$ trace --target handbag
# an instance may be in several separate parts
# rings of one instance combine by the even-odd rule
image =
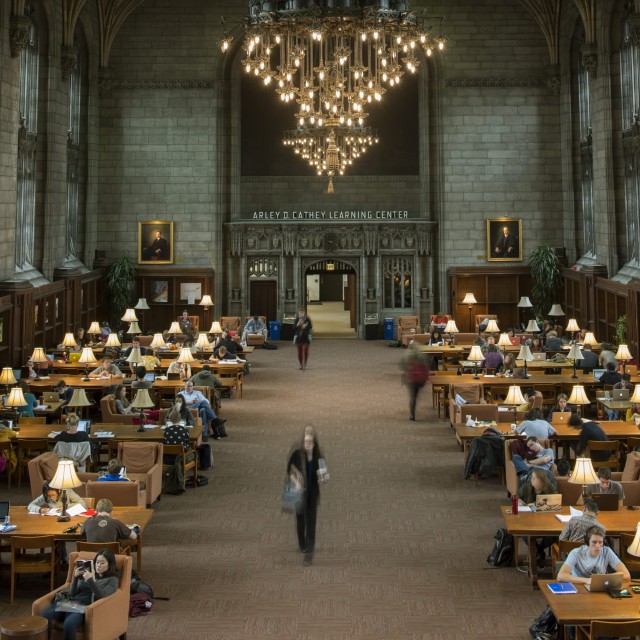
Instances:
[[[284,484],[284,488],[281,503],[282,510],[286,512],[291,512],[300,513],[304,510],[306,490],[297,488],[287,477]]]

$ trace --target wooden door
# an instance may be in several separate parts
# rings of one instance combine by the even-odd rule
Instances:
[[[340,273],[329,273],[325,272],[320,274],[320,300],[325,302],[336,301],[342,301],[343,297],[343,275]]]
[[[357,313],[356,305],[356,275],[350,272],[347,276],[348,285],[345,289],[345,291],[348,291],[349,298],[348,309],[350,312],[350,324],[351,328],[356,328],[356,311]]]
[[[273,281],[250,281],[250,315],[262,315],[267,318],[267,322],[277,320],[277,282]]]

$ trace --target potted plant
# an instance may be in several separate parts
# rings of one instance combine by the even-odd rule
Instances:
[[[136,269],[134,262],[128,256],[123,253],[120,258],[111,264],[105,275],[104,280],[109,311],[111,326],[115,332],[121,327],[121,317],[130,304],[132,291],[135,285]]]
[[[615,336],[617,345],[626,344],[627,318],[626,314],[622,314],[624,315],[619,316],[616,323],[616,327]]]
[[[563,281],[560,263],[555,248],[546,243],[535,248],[529,256],[528,264],[534,282],[531,295],[535,316],[546,317],[553,303],[558,300],[563,287]]]

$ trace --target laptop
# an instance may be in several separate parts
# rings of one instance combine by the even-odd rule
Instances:
[[[10,511],[10,502],[8,501],[0,501],[0,519],[3,523],[4,522],[5,517],[9,515]]]
[[[80,432],[85,432],[89,433],[90,431],[91,420],[80,420],[78,424],[77,431]]]
[[[594,381],[599,382],[601,377],[607,369],[594,369],[593,372]]]
[[[588,591],[597,592],[606,592],[612,590],[621,590],[623,579],[623,574],[620,572],[609,574],[593,574],[591,577],[591,585],[584,585]]]
[[[563,424],[567,424],[572,414],[573,413],[568,411],[560,412],[555,411],[552,415],[552,420],[551,425]]]
[[[623,389],[612,389],[612,396],[613,400],[618,401],[624,401],[629,400],[630,394],[630,389],[627,388]]]
[[[69,353],[69,362],[78,362],[80,358],[81,354],[82,353]]]
[[[155,373],[153,372],[147,372],[144,378],[144,381],[147,381],[152,383],[155,382]]]
[[[168,373],[167,378],[169,380],[180,380],[180,373],[176,372],[174,373]]]
[[[534,507],[536,512],[560,512],[562,509],[562,494],[541,494],[537,496]]]
[[[533,359],[533,361],[546,361],[547,355],[545,352],[534,352],[536,353],[532,353]]]
[[[43,395],[43,400],[44,404],[54,403],[58,403],[60,400],[60,396],[58,392],[44,392]]]
[[[619,497],[617,493],[611,494],[592,494],[591,498],[595,500],[598,505],[599,511],[617,511],[619,508]]]

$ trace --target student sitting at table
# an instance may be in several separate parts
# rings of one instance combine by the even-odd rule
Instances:
[[[607,467],[602,467],[597,470],[597,475],[599,480],[599,484],[589,484],[587,487],[587,493],[592,494],[617,494],[620,500],[624,500],[625,497],[623,485],[619,482],[611,480],[611,470]]]
[[[577,365],[581,368],[584,374],[592,373],[594,369],[598,368],[598,355],[593,352],[590,343],[582,346],[581,350],[583,354],[583,358],[577,361]]]
[[[612,363],[608,363],[605,371],[600,378],[600,382],[604,385],[615,385],[620,382],[622,378],[620,373],[616,372],[616,365]]]
[[[583,514],[579,516],[573,516],[567,523],[559,536],[559,540],[578,541],[583,540],[587,530],[594,526],[599,528],[606,532],[605,527],[596,520],[599,510],[598,506],[595,500],[589,498],[584,501],[583,508]]]
[[[606,574],[612,572],[619,572],[623,574],[623,580],[630,580],[629,570],[610,548],[604,546],[605,531],[599,527],[594,526],[587,530],[584,537],[585,544],[578,548],[572,550],[559,571],[557,579],[560,581],[591,585],[591,576],[595,574]]]
[[[485,359],[480,365],[481,368],[485,368],[497,370],[502,367],[503,361],[502,354],[498,350],[495,344],[488,344],[487,349],[485,356]]]
[[[96,515],[86,520],[82,527],[80,534],[86,538],[89,543],[104,543],[130,539],[135,540],[138,536],[127,525],[111,516],[113,505],[109,499],[99,499],[96,505]]]
[[[98,477],[98,481],[122,481],[129,482],[130,480],[125,476],[121,475],[122,470],[123,466],[120,460],[116,458],[114,458],[108,461],[107,468],[107,474],[102,476]]]
[[[89,434],[85,431],[78,432],[78,427],[80,420],[77,414],[71,412],[67,419],[68,430],[60,432],[55,438],[56,442],[76,443],[83,442],[90,442]]]
[[[51,488],[47,480],[43,485],[42,495],[37,497],[27,507],[29,513],[34,514],[39,514],[43,515],[48,513],[51,509],[58,509],[62,512],[62,490]],[[67,508],[74,506],[76,504],[80,504],[86,508],[86,504],[83,499],[74,492],[73,489],[66,489],[67,499]]]
[[[178,362],[175,359],[169,366],[167,370],[167,375],[172,374],[179,373],[181,379],[184,380],[191,378],[191,368],[188,362]]]
[[[581,429],[580,437],[576,446],[576,454],[580,455],[587,449],[589,440],[610,441],[607,435],[604,431],[596,422],[590,421],[583,422],[580,416],[573,413],[569,420],[568,426]],[[598,462],[603,462],[609,459],[612,451],[608,451],[593,451],[591,454],[591,459]]]
[[[174,406],[168,415],[164,432],[163,443],[169,445],[182,445],[185,451],[186,459],[187,463],[195,459],[196,452],[192,450],[189,433],[185,426],[182,424],[183,416],[181,410],[181,400],[176,399]],[[176,456],[171,454],[167,454],[162,457],[165,464],[174,464]],[[191,412],[187,410],[189,416],[193,419]]]
[[[525,460],[522,456],[515,454],[511,458],[518,476],[526,475],[532,468],[538,468],[551,470],[553,466],[555,457],[552,449],[543,447],[537,437],[533,436],[528,436],[526,442],[526,448],[534,454],[533,458]]]
[[[119,377],[124,377],[122,372],[120,370],[112,361],[110,357],[104,357],[101,365],[100,365],[90,373],[88,377],[93,379],[100,378],[106,378],[110,376]]]
[[[572,414],[572,408],[567,404],[568,398],[566,394],[560,393],[557,397],[557,405],[551,409],[546,420],[550,423],[552,423],[553,413],[563,413]]]
[[[525,416],[525,420],[520,424],[516,430],[518,434],[526,433],[527,436],[534,436],[540,440],[547,439],[556,434],[556,431],[548,422],[542,418],[542,412],[538,409],[531,409]]]

